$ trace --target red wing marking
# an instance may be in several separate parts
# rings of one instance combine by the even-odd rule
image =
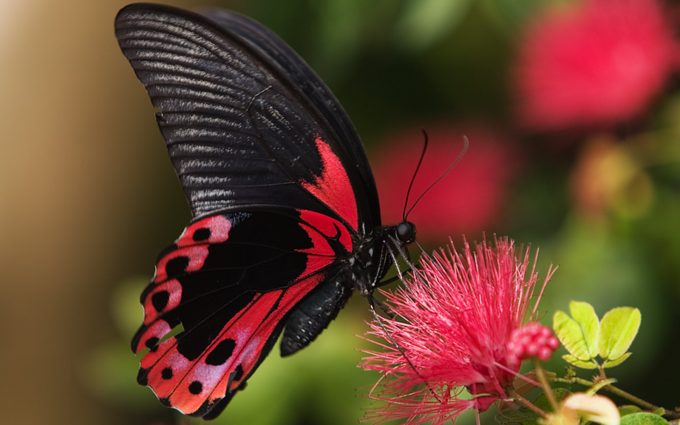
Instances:
[[[312,247],[304,249],[299,249],[298,252],[308,254],[306,269],[303,276],[309,275],[330,264],[330,260],[334,259],[337,254],[330,245],[329,240],[337,238],[348,253],[352,251],[352,244],[351,237],[345,225],[335,219],[320,213],[308,210],[298,210],[302,221],[300,225],[307,233],[312,242]]]
[[[340,160],[328,144],[319,137],[315,140],[322,162],[322,173],[313,183],[301,182],[302,186],[311,193],[340,215],[354,230],[358,230],[358,215],[355,196],[352,186],[346,171]]]
[[[182,287],[179,281],[172,279],[159,284],[155,285],[146,297],[147,300],[162,299],[166,299],[165,304],[159,312],[159,304],[152,301],[144,303],[144,325],[148,325],[158,318],[159,315],[164,311],[169,311],[174,309],[180,304],[182,293]]]
[[[334,219],[326,215],[314,211],[306,210],[298,210],[303,223],[303,227],[314,242],[318,239],[330,239],[337,238],[343,246],[349,253],[353,251],[351,236],[345,225]],[[306,251],[301,249],[301,252],[316,252],[317,245],[315,242],[313,247]],[[323,240],[331,251],[331,255],[333,255],[332,249],[326,240]],[[310,232],[310,226],[314,228],[315,232]],[[305,222],[309,226],[304,226]]]
[[[184,269],[185,271],[190,272],[196,271],[202,268],[205,260],[209,253],[207,245],[195,245],[193,246],[184,247],[174,250],[159,260],[157,264],[157,269],[153,280],[158,283],[166,281],[168,278],[167,267],[169,262],[173,260],[182,257],[188,259],[188,264]]]
[[[213,215],[199,220],[192,223],[187,227],[176,241],[176,245],[180,247],[194,244],[199,241],[210,244],[220,243],[227,240],[232,226],[231,221],[222,215]]]
[[[289,311],[324,278],[323,274],[317,274],[299,282],[288,288],[256,295],[251,302],[225,325],[219,335],[199,357],[191,362],[181,355],[173,345],[160,359],[151,352],[142,360],[142,367],[151,367],[148,376],[148,384],[160,399],[166,399],[172,407],[186,414],[196,413],[201,408],[215,403],[237,389],[255,368],[266,353],[265,346]],[[174,336],[160,345],[158,352],[162,351],[164,344],[174,344]]]
[[[215,215],[196,221],[187,227],[175,242],[177,248],[160,259],[157,264],[153,280],[158,283],[163,282],[168,279],[167,266],[170,261],[179,257],[188,257],[188,266],[184,269],[188,272],[199,270],[203,265],[208,253],[208,245],[224,242],[228,239],[231,228],[231,221],[224,216],[220,215]]]

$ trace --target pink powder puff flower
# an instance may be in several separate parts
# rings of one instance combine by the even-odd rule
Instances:
[[[501,213],[518,166],[517,155],[509,141],[483,126],[456,126],[441,125],[428,127],[430,144],[412,191],[411,203],[434,181],[440,176],[456,157],[463,145],[464,135],[470,139],[470,147],[453,171],[427,194],[413,211],[408,219],[417,224],[418,240],[425,243],[441,242],[442,235],[480,232],[494,223]],[[415,166],[422,149],[422,132],[414,129],[389,138],[372,155],[373,168],[380,197],[380,203],[384,222],[401,222],[405,194]]]
[[[530,249],[517,250],[513,241],[507,238],[495,238],[493,246],[484,241],[472,247],[465,241],[463,251],[457,251],[453,244],[430,255],[423,254],[416,270],[404,279],[404,286],[392,292],[382,291],[389,318],[375,319],[370,325],[367,338],[383,350],[366,351],[361,368],[378,371],[383,375],[371,392],[371,397],[382,403],[370,413],[371,418],[381,422],[396,419],[406,419],[406,424],[422,424],[428,422],[437,425],[456,418],[462,411],[473,408],[483,412],[496,401],[509,397],[509,389],[519,370],[518,358],[532,357],[523,351],[518,355],[516,331],[528,320],[535,319],[539,299],[554,270],[550,268],[542,285],[537,285],[538,276],[535,270],[536,256],[532,263]],[[543,332],[530,329],[531,342]],[[461,398],[462,389],[467,389],[472,397]]]
[[[671,28],[665,18],[663,9],[656,0],[585,0],[571,7],[550,7],[530,25],[522,42],[515,74],[515,83],[519,104],[519,118],[526,126],[540,130],[552,130],[579,127],[609,126],[641,114],[653,96],[661,90],[675,64],[678,54]]]

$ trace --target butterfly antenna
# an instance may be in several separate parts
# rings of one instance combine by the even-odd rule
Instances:
[[[406,212],[410,195],[414,184],[414,182],[423,162],[424,158],[429,142],[429,137],[426,130],[422,129],[423,137],[423,147],[416,167],[409,184],[405,200],[403,209],[402,216],[403,221],[406,221]]]
[[[467,152],[470,144],[469,140],[467,136],[463,136],[463,147],[459,152],[456,157],[441,175],[425,189],[415,201],[411,207],[405,212],[404,217],[404,222],[408,216],[417,205],[430,190],[450,173],[456,165],[458,165]]]

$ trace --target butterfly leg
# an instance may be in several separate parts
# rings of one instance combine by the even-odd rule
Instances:
[[[412,271],[412,267],[408,267],[401,272],[401,276],[397,275],[391,277],[380,281],[375,284],[375,287],[380,287],[385,286],[399,280],[403,280],[403,275],[404,275]]]
[[[379,300],[374,297],[372,293],[368,297],[369,307],[370,305],[372,312],[377,314],[378,309],[385,317],[391,320],[395,319],[395,315],[387,309],[386,305]]]
[[[398,280],[403,280],[405,274],[410,272],[416,268],[412,263],[410,257],[410,255],[407,250],[405,255],[400,249],[400,253],[403,257],[405,256],[408,267],[406,269],[402,270],[399,265],[399,261],[397,257],[393,251],[390,245],[388,244],[385,251],[389,254],[395,267],[397,275],[383,280],[375,280],[370,287],[375,288],[387,285],[394,282]]]

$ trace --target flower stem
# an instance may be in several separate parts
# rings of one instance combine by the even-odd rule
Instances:
[[[640,398],[630,393],[611,384],[610,384],[603,387],[603,389],[611,393],[629,401],[649,411],[654,411],[663,410],[663,415],[673,417],[677,417],[678,413],[669,410],[655,405]],[[594,382],[581,378],[573,377],[571,378],[555,378],[554,381],[572,384],[574,383],[589,387],[593,386]]]
[[[521,404],[539,415],[544,418],[547,417],[547,413],[535,405],[515,391],[512,391],[510,395]]]
[[[559,407],[554,394],[543,369],[541,363],[538,359],[534,358],[535,371],[543,390],[547,397],[553,410],[553,411],[557,411]]]

